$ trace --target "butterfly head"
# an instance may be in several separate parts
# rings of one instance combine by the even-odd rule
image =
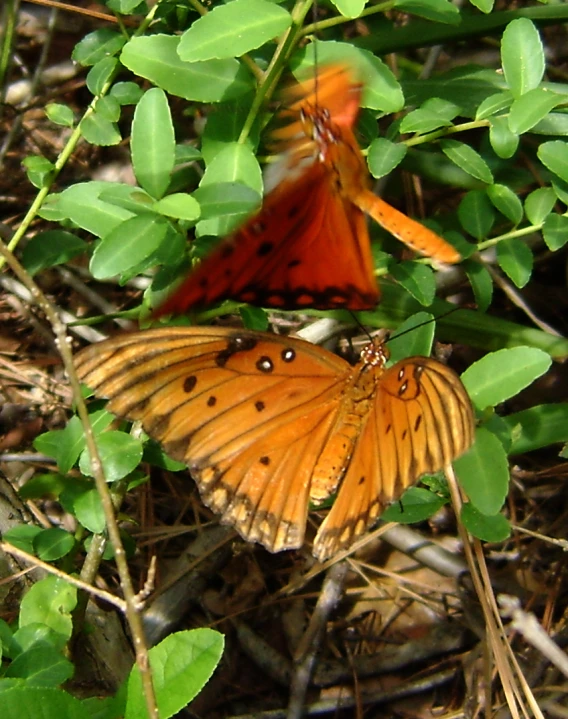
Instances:
[[[372,339],[361,351],[361,358],[366,365],[370,365],[374,367],[384,367],[389,359],[390,357],[390,352],[386,344],[388,337],[388,332],[384,331],[380,335],[376,335]]]

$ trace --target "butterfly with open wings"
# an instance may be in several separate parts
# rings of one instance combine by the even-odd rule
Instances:
[[[388,506],[425,473],[438,471],[469,448],[474,438],[474,420],[470,400],[456,373],[438,361],[424,357],[410,357],[385,370],[388,351],[378,339],[367,345],[355,367],[324,349],[301,340],[266,333],[213,327],[170,327],[125,334],[83,349],[75,358],[78,375],[98,396],[110,399],[108,408],[118,416],[140,421],[147,434],[161,444],[168,455],[187,464],[205,503],[249,541],[258,542],[272,552],[297,548],[303,544],[309,503],[318,504],[337,491],[337,498],[317,532],[312,554],[321,561],[350,546]]]

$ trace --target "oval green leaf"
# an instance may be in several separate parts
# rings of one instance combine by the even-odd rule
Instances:
[[[483,427],[476,430],[475,442],[468,452],[454,461],[453,465],[460,483],[473,505],[482,513],[492,515],[500,511],[507,495],[509,483],[509,471],[507,457],[502,444],[496,436]]]
[[[490,353],[472,365],[462,374],[461,378],[474,404],[481,410],[490,406],[494,406],[514,396],[546,372],[549,368],[552,360],[548,354],[539,349],[530,347],[515,347]]]
[[[156,199],[160,199],[169,185],[175,162],[175,140],[173,124],[167,98],[164,92],[158,88],[152,88],[145,93],[136,107],[132,124],[132,135],[131,139],[132,159],[135,175],[141,187]]]
[[[224,4],[217,6],[194,22],[190,28],[181,36],[178,50],[179,56],[184,62],[194,62],[237,57],[259,47],[284,32],[292,24],[292,18],[285,9],[274,3],[263,0],[232,0]]]

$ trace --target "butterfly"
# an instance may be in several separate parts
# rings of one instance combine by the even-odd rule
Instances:
[[[224,241],[193,270],[182,284],[156,311],[155,316],[184,313],[190,307],[202,307],[228,298],[261,306],[283,309],[303,308],[364,310],[373,308],[379,300],[365,212],[409,247],[443,262],[454,263],[460,260],[460,254],[437,234],[390,206],[371,191],[371,178],[353,132],[359,109],[362,86],[356,82],[352,71],[344,65],[332,65],[323,68],[308,81],[295,85],[284,94],[283,109],[277,114],[280,125],[272,134],[271,140],[280,160],[265,173],[265,198],[261,210]]]
[[[334,354],[302,340],[255,331],[210,327],[167,327],[121,335],[86,348],[74,357],[79,378],[99,397],[109,398],[108,408],[117,416],[140,421],[146,433],[161,444],[168,455],[187,464],[205,504],[249,541],[259,543],[272,552],[298,548],[303,545],[309,502],[317,505],[337,491],[335,502],[318,530],[313,545],[313,556],[322,561],[348,546],[370,526],[388,504],[397,498],[424,473],[438,471],[471,447],[475,430],[471,403],[461,381],[452,370],[435,360],[415,355],[384,369],[389,353],[384,343],[375,339],[363,349],[360,362],[353,366]]]

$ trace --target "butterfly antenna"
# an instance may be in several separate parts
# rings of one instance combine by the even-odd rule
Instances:
[[[460,307],[455,307],[437,316],[413,326],[397,334],[389,335],[385,341],[397,339],[398,338],[421,327],[437,321],[452,314],[464,308]],[[386,330],[378,330],[378,332],[384,331]]]

